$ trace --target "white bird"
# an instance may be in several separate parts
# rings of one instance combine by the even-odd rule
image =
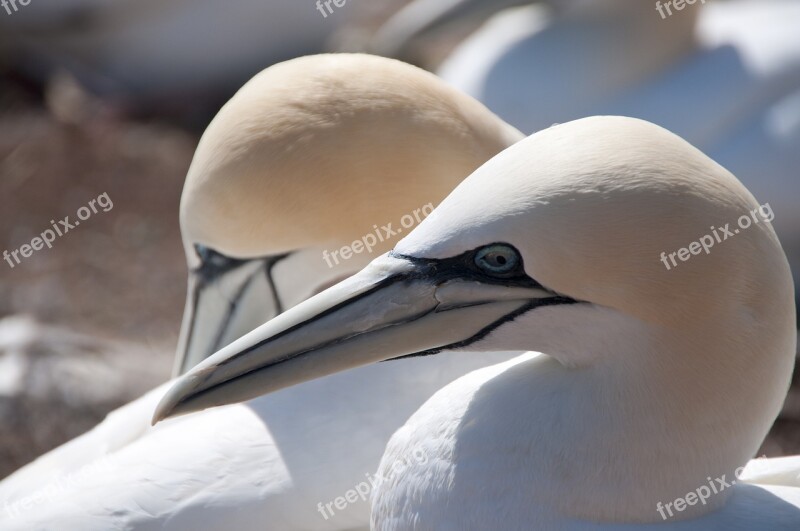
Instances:
[[[438,391],[392,438],[382,460],[372,510],[372,530],[463,530],[795,530],[800,528],[800,480],[782,487],[777,469],[798,471],[800,458],[772,464],[772,472],[759,472],[754,462],[745,476],[761,485],[730,483],[754,455],[778,413],[790,382],[797,339],[791,274],[783,250],[759,203],[732,174],[676,135],[647,122],[621,117],[594,117],[546,129],[503,151],[461,183],[421,225],[363,271],[288,311],[218,352],[179,380],[158,406],[156,420],[238,400],[360,365],[411,355],[437,356],[445,348],[470,358],[505,349],[536,349],[513,360],[473,372]],[[708,254],[691,243],[729,222],[738,224],[737,233],[708,247]]]
[[[408,232],[408,216],[429,204],[435,205],[479,165],[523,136],[475,101],[446,86],[433,75],[394,60],[345,54],[307,57],[271,67],[248,83],[221,111],[204,134],[189,171],[181,205],[181,220],[191,275],[179,366],[186,368],[257,324],[366,265],[372,257],[352,242],[361,239],[375,243],[374,253],[384,253],[398,239],[387,232]],[[114,412],[94,430],[43,457],[0,483],[0,529],[102,531],[113,529],[341,530],[368,527],[369,507],[364,493],[341,509],[324,507],[364,482],[375,471],[389,437],[436,389],[473,369],[512,356],[498,353],[493,359],[452,355],[399,365],[384,364],[325,379],[252,402],[150,428],[150,419],[165,386]],[[326,261],[323,251],[338,252],[343,245],[354,249],[349,260],[341,253]]]
[[[505,10],[492,17],[462,44],[443,62],[438,73],[449,83],[481,101],[502,118],[528,134],[556,124],[596,114],[616,114],[641,118],[663,126],[686,139],[735,173],[762,202],[769,202],[776,212],[775,224],[796,274],[800,272],[800,181],[796,178],[800,160],[800,31],[800,3],[775,0],[683,3],[682,9],[665,8],[666,0],[660,2],[663,19],[655,1],[623,0],[549,0],[520,8]],[[453,18],[512,4],[524,4],[526,0],[453,0],[444,4],[436,0],[416,0],[389,23],[379,36],[382,47],[402,49],[418,35],[438,31],[443,23],[454,24]]]

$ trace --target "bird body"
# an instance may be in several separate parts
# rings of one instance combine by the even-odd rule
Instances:
[[[417,228],[362,271],[284,313],[216,353],[178,380],[156,408],[155,421],[241,400],[377,361],[406,362],[407,355],[435,357],[449,351],[470,358],[506,350],[530,350],[526,355],[463,376],[434,394],[390,440],[380,465],[372,503],[372,530],[385,531],[460,529],[796,529],[800,523],[800,486],[788,476],[797,463],[749,464],[779,412],[789,386],[797,343],[793,285],[787,259],[769,222],[752,194],[728,171],[681,138],[651,123],[626,117],[593,117],[551,127],[505,149],[463,181]],[[675,267],[666,268],[659,257],[696,239],[697,234],[745,216],[755,220],[708,252],[692,252]],[[716,486],[699,504],[699,493]],[[748,483],[730,483],[741,475]]]
[[[391,434],[431,395],[445,383],[475,368],[513,356],[506,352],[485,358],[465,359],[455,354],[436,360],[419,359],[407,364],[382,364],[298,386],[270,396],[149,428],[151,415],[170,383],[165,384],[111,414],[93,430],[42,457],[0,483],[0,528],[10,531],[49,531],[56,522],[59,530],[104,531],[111,529],[135,529],[214,530],[230,527],[240,530],[281,529],[314,529],[329,530],[368,529],[370,484]],[[335,501],[364,483],[369,490],[339,510]],[[381,399],[362,400],[364,396],[382,395]]]
[[[564,393],[557,390],[559,367],[551,358],[531,353],[491,367],[479,369],[449,385],[432,397],[393,437],[378,474],[392,478],[378,486],[373,503],[374,530],[389,531],[415,529],[476,529],[528,530],[534,522],[539,528],[575,531],[651,530],[682,531],[719,530],[793,530],[799,525],[800,485],[796,473],[798,458],[756,459],[738,477],[748,482],[739,484],[735,473],[699,478],[680,495],[643,503],[642,520],[652,522],[648,525],[597,524],[600,517],[612,523],[620,505],[637,503],[636,498],[648,496],[643,490],[670,480],[638,459],[655,459],[660,455],[658,445],[649,446],[655,437],[633,436],[627,425],[618,432],[604,422],[609,414],[593,401],[598,395],[571,397],[576,409],[567,411],[557,401]],[[576,438],[560,429],[567,418],[570,426],[593,423],[610,437],[608,449],[628,445],[628,437],[649,448],[649,454],[621,456],[614,462],[600,458],[597,438]],[[793,460],[772,483],[764,477],[749,477],[747,470],[776,468],[774,461]],[[611,478],[622,475],[638,479],[627,492],[618,491]],[[706,509],[709,505],[718,507],[712,515],[682,522],[695,508]],[[675,507],[674,501],[699,490],[705,499],[695,493],[694,504]],[[389,473],[396,462],[408,463],[401,477]],[[440,511],[442,506],[457,507],[449,511]],[[425,459],[409,459],[413,452]],[[580,493],[574,492],[576,477]]]

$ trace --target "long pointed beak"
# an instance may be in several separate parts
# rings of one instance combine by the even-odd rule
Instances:
[[[224,346],[239,338],[280,313],[282,309],[272,278],[272,267],[282,256],[247,260],[229,260],[235,264],[224,271],[217,269],[206,269],[190,271],[186,303],[176,357],[174,375],[183,374]]]
[[[384,255],[355,275],[287,311],[221,350],[179,379],[162,400],[155,413],[153,422],[211,407],[243,401],[296,384],[371,363],[409,355],[430,354],[449,348],[461,348],[481,339],[501,324],[537,306],[574,302],[544,289],[534,283],[516,285],[461,277],[434,260],[424,260]]]

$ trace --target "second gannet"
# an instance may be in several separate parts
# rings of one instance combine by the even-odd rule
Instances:
[[[436,204],[476,167],[523,136],[473,100],[446,86],[433,75],[397,61],[361,55],[336,54],[302,58],[269,68],[246,85],[220,112],[202,138],[189,171],[181,206],[181,222],[191,275],[180,367],[191,365],[243,332],[361,267],[398,240],[382,228],[391,223],[391,232],[409,232],[403,218],[429,203]],[[106,531],[112,529],[220,530],[342,530],[367,528],[370,510],[364,494],[341,509],[336,499],[370,479],[391,434],[438,388],[475,368],[511,357],[467,358],[455,354],[398,365],[385,364],[315,382],[245,404],[149,428],[151,413],[167,387],[163,386],[109,415],[97,428],[46,455],[0,483],[0,527],[4,530]],[[375,232],[375,224],[387,239],[377,244],[372,256],[353,242]],[[339,250],[345,244],[354,252],[329,269],[323,252]]]
[[[461,183],[417,229],[361,272],[288,311],[218,352],[179,380],[159,405],[154,420],[226,403],[376,361],[404,364],[408,355],[434,357],[449,349],[469,358],[504,349],[535,349],[511,361],[473,372],[440,390],[392,437],[382,460],[372,511],[373,531],[465,530],[796,530],[800,525],[800,489],[765,473],[763,485],[737,484],[734,478],[754,455],[780,409],[789,384],[797,340],[792,280],[786,257],[771,225],[760,216],[762,206],[730,172],[672,133],[645,121],[619,117],[594,117],[546,129],[503,151]],[[705,232],[732,222],[741,227],[704,253],[693,245]],[[661,256],[682,248],[678,265],[665,268]]]

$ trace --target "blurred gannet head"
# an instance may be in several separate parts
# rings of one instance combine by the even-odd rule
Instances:
[[[180,208],[180,220],[190,274],[187,300],[175,371],[182,372],[253,328],[339,279],[360,269],[374,257],[390,248],[397,238],[381,228],[391,222],[395,233],[403,216],[427,214],[454,186],[486,160],[523,136],[500,120],[478,102],[450,88],[429,73],[398,61],[363,55],[337,54],[304,57],[270,67],[251,80],[226,104],[205,131],[188,172]],[[333,253],[366,237],[368,243],[375,239],[372,254],[356,244],[350,258]]]

